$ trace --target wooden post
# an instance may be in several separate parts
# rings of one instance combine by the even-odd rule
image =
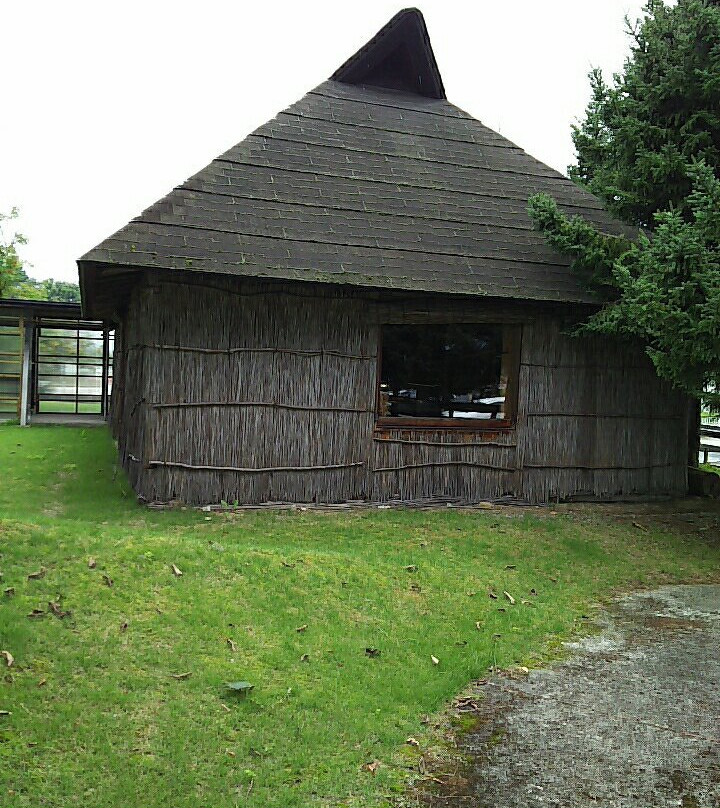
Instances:
[[[28,415],[30,396],[31,374],[30,359],[34,326],[32,320],[28,321],[21,319],[19,323],[20,329],[22,348],[22,357],[20,383],[19,412],[19,416],[20,426],[28,426]]]
[[[106,420],[108,415],[108,394],[109,348],[109,329],[105,326],[102,332],[103,336],[102,365],[101,414]]]
[[[687,431],[688,439],[688,466],[691,468],[697,468],[699,464],[699,455],[701,439],[700,435],[701,423],[701,401],[692,397],[688,399],[688,427]]]

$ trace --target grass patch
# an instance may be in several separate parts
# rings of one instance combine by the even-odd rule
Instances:
[[[76,406],[74,401],[41,401],[39,412],[43,414],[67,413],[76,414]],[[89,413],[100,414],[101,410],[101,405],[99,401],[91,402],[84,402],[80,401],[77,406],[77,413]]]
[[[579,627],[591,604],[614,590],[717,576],[720,554],[717,546],[662,529],[638,530],[629,522],[579,519],[547,512],[387,511],[217,514],[189,511],[156,512],[139,507],[121,474],[114,478],[114,449],[105,429],[1,426],[0,431],[0,570],[15,596],[0,596],[0,649],[12,652],[16,664],[0,673],[0,709],[13,712],[0,718],[0,802],[19,807],[200,807],[385,806],[404,783],[402,746],[407,736],[426,737],[422,720],[492,665],[539,664]],[[224,682],[248,680],[256,687],[245,700],[226,692]],[[27,618],[33,609],[47,610],[51,600],[70,616]],[[373,759],[383,762],[375,776],[361,767]],[[502,595],[505,589],[517,600],[513,607]],[[27,578],[43,568],[43,578]]]

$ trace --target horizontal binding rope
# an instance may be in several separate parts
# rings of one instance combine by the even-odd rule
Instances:
[[[377,360],[377,355],[350,354],[330,349],[306,350],[271,347],[239,347],[224,349],[215,349],[202,347],[137,343],[128,347],[128,350],[152,349],[209,354],[260,353],[281,353],[306,357],[323,356],[332,356],[340,358],[358,360]]]
[[[651,421],[652,420],[678,420],[683,416],[675,415],[649,415],[614,413],[587,413],[549,411],[545,412],[528,412],[524,414],[528,417],[559,417],[582,418],[594,418],[598,419],[609,418],[643,420]]]
[[[155,460],[151,460],[146,464],[150,467],[175,467],[190,470],[214,471],[244,473],[263,473],[284,471],[285,472],[294,472],[324,470],[329,470],[354,467],[365,465],[362,461],[340,464],[304,466],[251,467],[212,466],[208,465],[197,465],[173,461]]]
[[[270,402],[232,401],[221,402],[217,401],[205,401],[203,402],[156,402],[151,405],[154,409],[197,407],[220,407],[224,406],[247,407],[264,407],[282,409],[305,411],[318,411],[368,413],[374,412],[374,409],[360,408],[334,407],[320,406],[293,405]]]
[[[386,472],[391,472],[410,469],[451,466],[464,466],[482,468],[505,472],[514,472],[518,469],[489,464],[457,460],[459,461],[443,461],[401,465],[393,467],[385,467],[372,469],[373,473]]]
[[[549,469],[574,470],[601,471],[611,471],[634,470],[640,471],[658,468],[668,468],[685,465],[680,463],[667,463],[636,465],[615,465],[611,466],[593,465],[561,464],[537,464],[523,463],[523,469],[534,469],[538,470]]]
[[[546,371],[552,371],[562,369],[597,370],[610,371],[626,371],[630,370],[647,371],[649,366],[643,365],[620,365],[576,364],[554,364],[550,365],[541,363],[527,362],[521,362],[520,367],[527,367],[541,368]]]
[[[373,437],[372,440],[379,443],[386,443],[412,445],[454,448],[477,447],[516,448],[517,443],[503,443],[492,441],[450,442],[429,441],[405,439],[400,439],[377,437]]]

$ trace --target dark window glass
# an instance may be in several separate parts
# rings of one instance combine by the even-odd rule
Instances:
[[[507,373],[503,342],[503,326],[484,324],[453,324],[449,325],[388,325],[382,327],[382,351],[379,417],[487,420],[501,420],[509,418],[506,406]]]

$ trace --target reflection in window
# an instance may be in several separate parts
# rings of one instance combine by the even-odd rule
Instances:
[[[111,379],[104,374],[105,352],[111,368],[113,343],[111,334],[106,337],[102,329],[84,329],[68,327],[51,328],[43,325],[38,331],[35,370],[37,399],[35,403],[38,412],[47,413],[63,412],[86,413],[103,413],[104,400],[111,389]],[[107,394],[104,393],[104,382],[106,386]]]
[[[447,325],[387,325],[382,327],[382,351],[379,417],[431,419],[506,420],[511,417],[506,403],[509,369],[509,351],[504,348],[504,326],[491,324],[451,324]]]

